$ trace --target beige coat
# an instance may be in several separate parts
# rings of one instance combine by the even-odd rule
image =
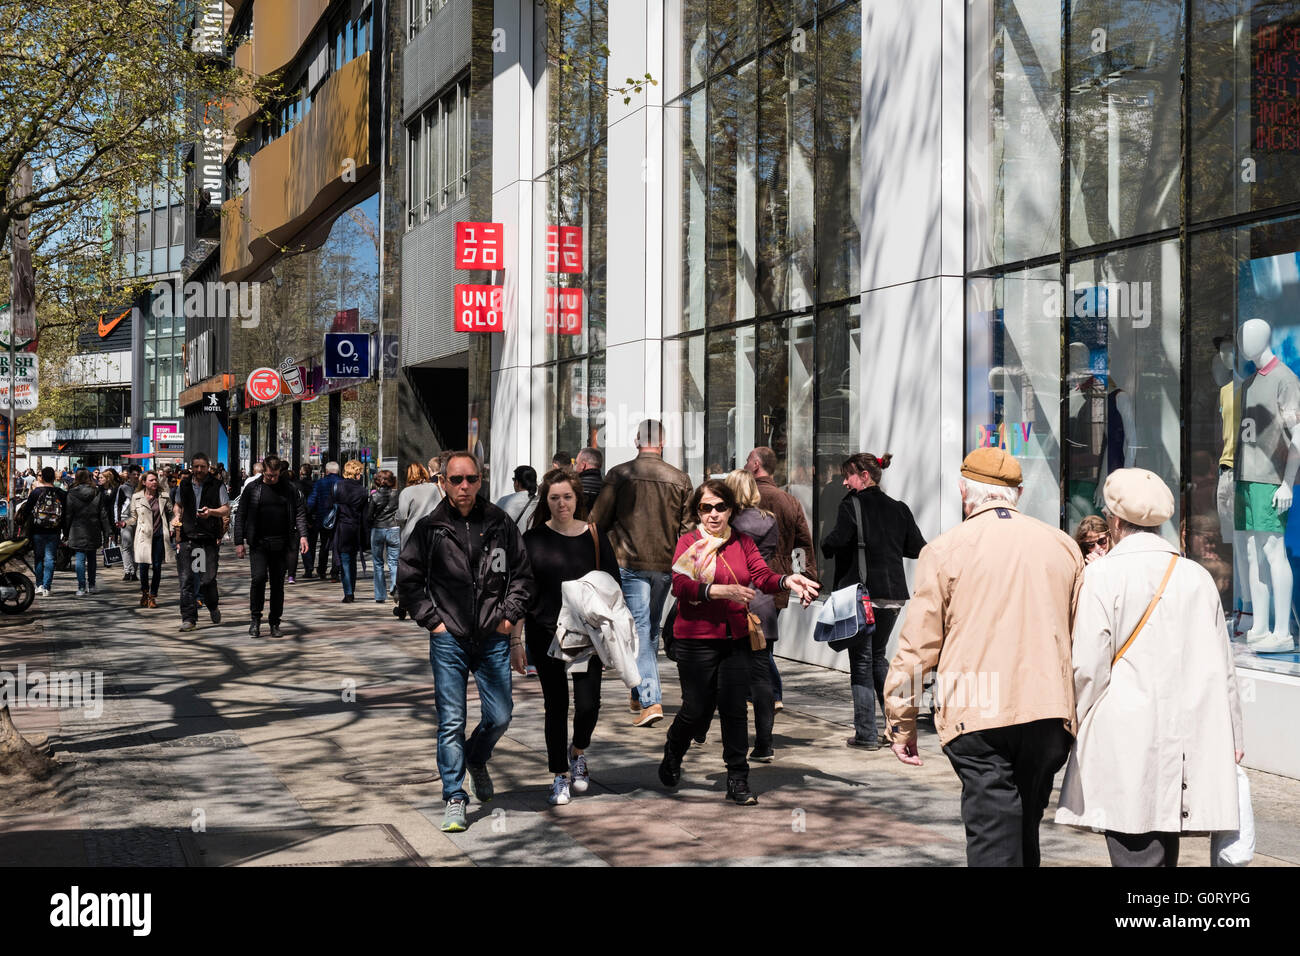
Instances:
[[[933,670],[936,677],[936,728],[944,745],[963,733],[1056,718],[1074,733],[1074,699],[1070,651],[1071,620],[1082,577],[1083,562],[1077,544],[1066,534],[1001,502],[990,502],[972,512],[963,523],[930,542],[920,553],[915,576],[915,589],[884,688],[890,738],[899,743],[913,736],[922,678]]]
[[[154,531],[151,505],[146,500],[146,493],[142,490],[132,495],[130,506],[130,514],[126,524],[134,524],[133,546],[134,560],[139,563],[147,565],[152,563],[152,540]],[[172,519],[173,511],[171,500],[168,492],[160,490],[160,512],[163,516],[165,523],[169,525]],[[165,527],[163,533],[166,538],[170,529]]]
[[[1166,571],[1176,547],[1154,533],[1135,533],[1122,540],[1107,556],[1092,563],[1086,571],[1074,626],[1073,653],[1079,735],[1066,767],[1056,822],[1126,833],[1237,830],[1239,812],[1234,750],[1244,750],[1236,674],[1219,593],[1208,572],[1191,560],[1179,559],[1164,593],[1145,626],[1112,671],[1111,660],[1136,627]]]

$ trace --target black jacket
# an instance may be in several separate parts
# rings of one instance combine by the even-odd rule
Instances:
[[[257,525],[258,509],[263,494],[270,493],[260,477],[248,485],[241,497],[241,503],[236,512],[232,527],[233,543],[237,546],[243,544],[258,548],[262,542]],[[289,491],[285,498],[285,504],[288,511],[288,527],[294,531],[285,542],[286,549],[298,550],[299,539],[307,536],[306,509],[302,495],[294,482],[281,476]]]
[[[400,603],[417,623],[431,631],[442,623],[454,637],[465,639],[506,639],[495,630],[503,619],[518,623],[531,603],[535,589],[532,570],[521,535],[507,513],[490,503],[478,498],[468,519],[461,515],[446,498],[433,511],[416,524],[400,554],[397,583]],[[475,567],[471,569],[468,535],[475,526],[481,526],[481,545]]]
[[[76,551],[90,551],[98,549],[111,535],[112,526],[103,493],[92,484],[75,485],[67,494],[65,518],[67,547]]]
[[[369,529],[366,523],[367,490],[358,480],[342,479],[334,483],[330,492],[332,504],[338,508],[333,535],[333,551],[336,556],[343,553],[370,549]],[[327,515],[330,506],[326,506]]]
[[[822,552],[825,557],[835,559],[835,589],[858,583],[864,583],[873,599],[907,600],[910,596],[902,562],[903,557],[916,559],[926,543],[907,505],[888,496],[877,485],[846,495],[840,503],[835,526],[822,542]],[[866,542],[867,581],[859,581],[857,542],[858,536],[853,506],[854,499],[861,503]]]
[[[583,490],[585,502],[589,512],[601,492],[604,480],[599,470],[595,468],[590,468],[578,473],[579,480]]]

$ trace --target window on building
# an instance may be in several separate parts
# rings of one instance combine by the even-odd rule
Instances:
[[[467,195],[469,165],[468,78],[456,82],[408,125],[408,226],[412,226]]]

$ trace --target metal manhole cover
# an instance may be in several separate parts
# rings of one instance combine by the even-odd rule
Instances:
[[[436,771],[370,769],[354,771],[341,776],[343,781],[363,786],[385,787],[400,786],[425,785],[436,782],[440,779]]]

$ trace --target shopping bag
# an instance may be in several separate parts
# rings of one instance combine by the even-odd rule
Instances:
[[[108,545],[102,549],[103,563],[106,568],[115,566],[121,564],[122,560],[122,555],[120,546],[114,545]]]
[[[1235,767],[1237,775],[1239,810],[1239,830],[1215,832],[1211,834],[1211,866],[1239,867],[1248,865],[1253,859],[1255,847],[1255,829],[1248,776],[1241,765]]]

